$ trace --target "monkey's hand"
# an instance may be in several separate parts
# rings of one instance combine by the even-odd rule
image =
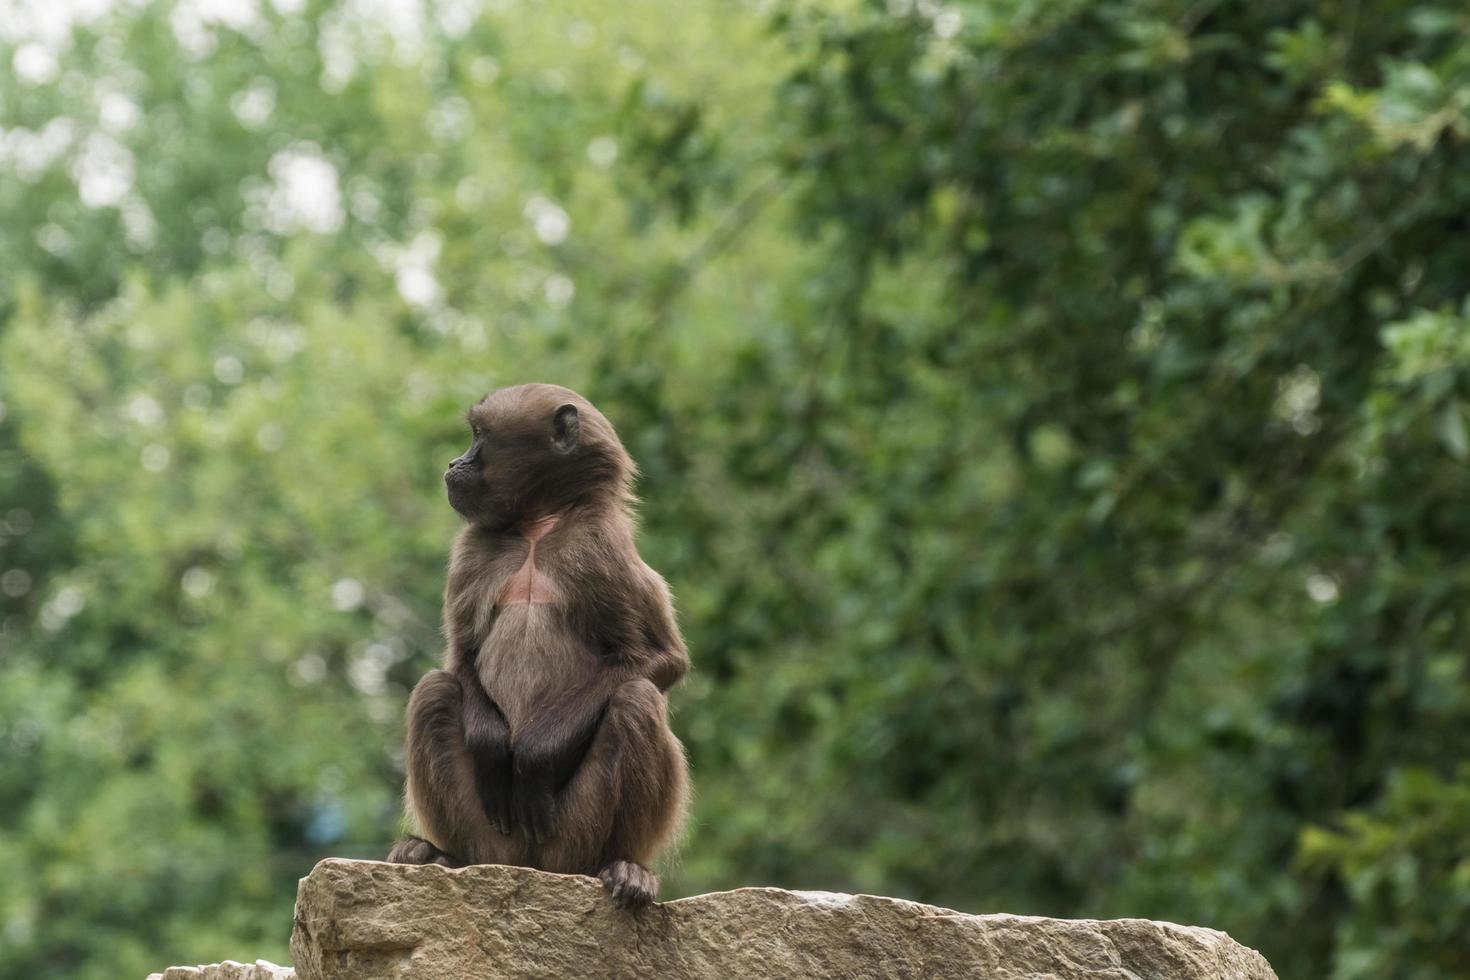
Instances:
[[[577,712],[571,705],[563,705],[547,713],[543,721],[532,725],[516,739],[513,749],[514,786],[511,799],[514,823],[539,844],[550,837],[556,812],[557,795],[579,767],[597,730],[603,710]]]
[[[490,823],[503,835],[511,832],[511,755],[509,727],[502,713],[485,692],[478,679],[472,675],[460,679],[464,688],[463,715],[465,742],[473,760],[477,795]]]

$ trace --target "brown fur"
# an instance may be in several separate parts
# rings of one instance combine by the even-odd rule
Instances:
[[[669,729],[664,692],[686,674],[689,662],[665,581],[637,555],[632,515],[634,466],[609,422],[587,401],[564,387],[534,384],[495,391],[469,410],[473,444],[445,473],[451,504],[468,520],[453,548],[442,613],[447,640],[443,669],[429,672],[415,688],[408,705],[407,810],[418,835],[397,843],[387,859],[404,863],[503,863],[566,873],[598,874],[619,902],[635,907],[653,900],[658,881],[646,867],[680,827],[688,795],[684,749]]]

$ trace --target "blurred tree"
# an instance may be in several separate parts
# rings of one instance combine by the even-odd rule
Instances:
[[[771,74],[780,57],[758,16],[716,9],[671,28],[661,4],[568,3],[533,19],[445,3],[386,21],[352,5],[201,6],[181,1],[120,8],[38,40],[7,23],[0,81],[0,283],[0,577],[4,646],[0,656],[0,851],[12,870],[0,884],[0,975],[140,976],[161,964],[260,955],[283,960],[293,882],[326,853],[381,857],[398,821],[402,711],[408,688],[439,656],[438,597],[454,521],[437,476],[458,447],[463,406],[493,386],[540,376],[585,388],[627,426],[652,476],[667,411],[648,308],[673,302],[683,258],[718,222],[650,230],[631,250],[619,159],[631,91],[654,110],[670,97],[648,79],[651,66],[728,104],[708,121],[761,112],[761,101],[734,95]],[[772,51],[705,80],[710,52],[737,50]],[[743,282],[784,261],[780,242],[729,274]],[[734,333],[711,289],[702,325]]]
[[[700,796],[672,892],[768,883],[897,893],[967,909],[1202,921],[1264,950],[1283,976],[1458,978],[1470,972],[1469,677],[1470,525],[1470,236],[1470,15],[1452,3],[795,3],[776,7],[560,0],[528,11],[506,4],[179,3],[130,6],[40,38],[0,26],[0,266],[0,726],[0,976],[107,976],[242,954],[282,957],[293,881],[324,853],[377,856],[395,831],[403,698],[437,653],[437,596],[453,519],[437,486],[463,404],[494,385],[538,377],[581,387],[618,422],[643,470],[646,552],[674,583],[698,669],[676,701]]]
[[[823,867],[843,884],[905,891],[964,906],[1089,915],[1139,914],[1211,922],[1264,949],[1283,975],[1450,977],[1470,972],[1470,835],[1456,817],[1470,717],[1467,677],[1469,324],[1470,204],[1470,16],[1457,4],[984,3],[793,6],[776,20],[798,59],[780,94],[781,160],[796,190],[795,216],[828,253],[831,331],[813,331],[804,355],[767,361],[794,403],[764,416],[735,395],[766,467],[745,472],[747,495],[778,485],[766,555],[787,576],[784,633],[801,643],[749,696],[771,719],[749,757],[793,764],[766,796],[800,784],[812,795],[777,841],[759,822],[724,821],[707,832],[777,879]],[[782,747],[805,738],[815,747],[797,763]]]

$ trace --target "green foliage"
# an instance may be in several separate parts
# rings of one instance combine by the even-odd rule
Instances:
[[[1449,779],[1419,768],[1395,772],[1383,797],[1374,807],[1346,814],[1338,832],[1314,827],[1303,835],[1301,853],[1305,865],[1339,872],[1352,900],[1352,912],[1339,925],[1338,977],[1436,977],[1461,973],[1465,921],[1470,912],[1470,857],[1463,844],[1470,835],[1470,782],[1463,766]],[[1399,927],[1384,934],[1383,922],[1395,922]]]
[[[618,423],[643,471],[645,554],[673,583],[697,668],[675,701],[699,789],[692,832],[667,881],[671,894],[758,883],[888,892],[971,910],[1204,922],[1263,950],[1284,977],[1460,978],[1470,972],[1470,565],[1470,159],[1470,15],[1453,3],[1051,2],[716,4],[432,4],[400,21],[329,2],[262,4],[249,17],[163,0],[117,9],[45,47],[0,28],[0,236],[0,857],[0,976],[103,976],[283,950],[293,883],[321,855],[380,856],[396,829],[405,694],[438,655],[437,600],[453,520],[437,484],[465,403],[497,384],[544,378],[584,389]]]

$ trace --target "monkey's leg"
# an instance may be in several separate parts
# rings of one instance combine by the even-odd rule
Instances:
[[[545,843],[538,866],[550,870],[597,874],[621,905],[639,908],[655,899],[658,879],[647,867],[661,846],[672,837],[683,817],[687,793],[686,763],[682,747],[668,728],[665,697],[652,682],[641,679],[624,684],[615,691],[581,766],[561,793],[550,839]]]
[[[459,680],[451,673],[436,669],[426,674],[411,694],[407,714],[407,800],[409,813],[420,836],[441,854],[452,855],[461,863],[523,864],[525,860],[525,845],[519,838],[500,835],[490,824],[476,789],[474,761],[465,741],[463,715],[463,691]],[[417,855],[411,848],[404,856]]]

